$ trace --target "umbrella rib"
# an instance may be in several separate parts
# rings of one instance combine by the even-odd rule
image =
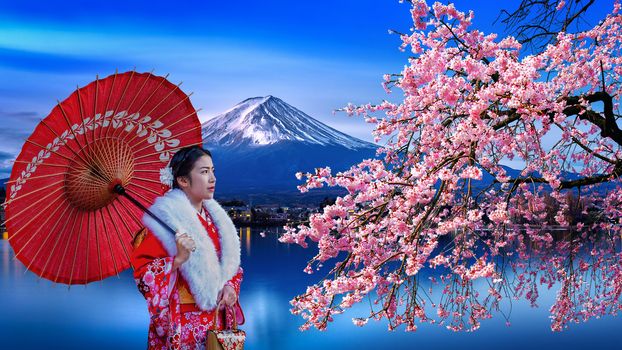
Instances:
[[[177,136],[180,136],[190,132],[194,132],[197,130],[193,129],[189,129],[185,131],[177,134]],[[180,149],[189,146],[189,145],[183,145],[185,146],[180,146],[172,148],[170,148],[166,151],[171,151]],[[163,152],[157,152],[144,155],[135,157],[134,159],[138,159],[150,156],[156,153],[161,153]],[[146,149],[152,146],[153,145],[148,145],[136,151],[135,150],[135,154],[141,152]],[[196,143],[196,144],[197,145],[201,145],[201,143]],[[190,145],[196,145],[192,144]]]
[[[90,169],[87,167],[83,166],[83,169],[88,170],[93,170],[94,164],[105,164],[100,156],[101,154],[100,150],[104,149],[102,143],[94,143],[94,149],[97,151],[91,152],[94,154],[91,158],[92,163],[87,165],[91,165]],[[91,171],[91,174],[93,174],[97,177],[92,180],[100,179],[101,180],[99,183],[107,186],[111,179],[106,177],[107,174],[102,173],[99,171]]]
[[[123,202],[119,199],[119,202],[123,208],[124,208],[126,212],[130,214],[130,216],[139,226],[143,226],[142,222],[136,218]],[[121,197],[116,197],[119,198],[120,198]]]
[[[139,88],[137,92],[135,93],[133,98],[129,105],[127,107],[128,113],[130,113],[131,108],[136,100],[138,96],[142,91],[145,86],[150,79],[150,76],[147,76],[144,80],[142,84]],[[112,138],[114,138],[118,137],[116,130],[113,133]],[[154,70],[152,68],[152,71],[149,73],[151,76]]]
[[[102,134],[104,127],[104,122],[106,118],[108,107],[112,93],[114,89],[115,84],[118,71],[116,68],[115,71],[113,78],[111,87],[109,88],[109,92],[107,97],[103,114],[102,122],[102,126],[99,131],[98,135],[98,139],[102,139]],[[114,117],[114,110],[111,116],[112,117],[108,124],[108,127],[110,127],[110,123]]]
[[[48,185],[26,193],[15,198],[11,200],[7,201],[7,203],[9,203],[14,201],[28,196],[32,194],[49,188],[50,187],[58,185],[65,181],[64,180],[63,178],[63,180],[59,180]],[[10,217],[9,219],[8,217],[6,221],[9,221]]]
[[[92,162],[92,152],[89,152],[93,149],[91,144],[94,140],[93,138],[90,143],[87,136],[88,135],[88,131],[85,125],[84,112],[84,110],[80,93],[80,88],[78,87],[76,91],[78,102],[80,114],[80,117],[82,121],[82,128],[84,131],[84,137],[86,144],[86,150],[87,150],[86,154],[91,162]],[[94,127],[94,115],[93,118],[92,123],[93,129]]]
[[[130,179],[133,174],[134,170],[133,161],[133,152],[128,152],[126,153],[124,152],[113,158],[117,161],[116,162],[117,169],[123,169],[125,178],[126,179]],[[120,140],[116,142],[121,142]],[[129,150],[129,145],[128,148]]]
[[[151,202],[147,199],[141,194],[137,192],[135,192],[131,189],[130,189],[127,191],[133,194],[133,195],[137,196],[142,199],[145,203],[149,203]],[[144,187],[135,184],[132,185],[134,186],[145,189],[146,190],[150,190],[150,192],[159,196],[161,194],[154,191]],[[127,190],[127,188],[125,189]]]
[[[114,153],[115,152],[110,149],[110,145],[109,143],[105,143],[100,146],[101,153],[100,153],[103,160],[105,161],[104,164],[109,164],[110,166],[109,162],[110,159],[114,159]],[[110,171],[110,167],[108,168]]]
[[[25,141],[29,143],[31,143],[43,149],[48,151],[53,153],[61,157],[66,159],[70,162],[73,162],[74,160],[59,153],[55,151],[50,149],[48,150],[46,148],[39,144],[31,140],[27,139]],[[84,169],[86,164],[82,164],[78,163],[78,165],[82,166]],[[104,180],[106,179],[101,179]]]
[[[52,173],[43,175],[31,176],[27,178],[28,180],[44,178],[52,176],[64,175],[67,172],[59,172],[55,173]],[[6,181],[6,184],[9,184],[14,183],[20,181],[17,179],[13,180]]]
[[[96,75],[95,87],[95,91],[93,109],[93,121],[92,136],[92,140],[94,141],[96,140],[95,135],[96,126],[97,124],[95,119],[97,114],[97,106],[99,87],[99,77],[100,76]],[[101,119],[102,125],[103,127],[103,119],[105,116],[106,111],[104,109]]]
[[[170,128],[178,123],[179,123],[191,117],[192,117],[202,109],[198,109],[200,110],[190,112],[190,113],[180,118],[174,122],[170,124],[167,125],[167,128],[171,129]],[[133,134],[133,138],[129,140],[126,141],[129,143],[133,143],[133,146],[136,146],[141,144],[147,140],[148,139],[143,137],[139,142],[135,143],[132,142],[136,139],[137,135],[138,134]],[[161,118],[159,118],[155,120],[159,120]]]
[[[94,163],[96,163],[100,165],[102,164],[106,164],[104,160],[105,160],[105,155],[102,154],[104,148],[103,143],[94,143],[94,149],[97,150],[93,152],[94,156]],[[106,179],[106,174],[100,173],[100,171],[95,172],[95,173],[102,181],[102,183],[107,185],[111,179],[107,178]]]
[[[46,163],[43,162],[39,164],[38,163],[37,167],[46,165],[44,166],[61,167],[66,168],[67,164]],[[17,163],[24,164],[28,164],[33,163],[30,161],[15,160],[12,162]]]
[[[139,180],[156,184],[162,184],[160,183],[162,182],[151,179],[144,178],[136,176],[132,176],[132,179],[136,179]]]
[[[138,172],[136,173],[140,172],[155,173],[159,173],[159,170],[151,169],[134,169],[133,172]]]
[[[193,95],[193,92],[192,92],[188,94],[180,100],[173,106],[168,110],[157,118],[156,120],[160,120],[162,118],[167,115],[174,110],[181,104],[185,102]],[[193,114],[197,112],[195,111],[191,112],[193,113]]]
[[[137,162],[133,164],[136,166],[140,165],[155,164],[153,163],[161,164],[165,166],[166,166],[166,163],[161,160],[157,159],[158,160],[153,160],[141,162]]]
[[[98,172],[94,172],[87,168],[81,167],[80,170],[85,170],[89,171],[90,174],[94,174],[94,177],[89,177],[91,178],[87,179],[80,177],[78,179],[80,184],[91,185],[98,184],[104,187],[108,186],[109,182],[107,178],[104,177],[104,175]]]
[[[70,147],[68,143],[65,143],[65,144],[70,151],[78,158],[84,163],[86,163],[86,160],[77,152],[71,147]],[[60,135],[48,125],[45,121],[46,120],[40,120],[40,123],[46,127],[60,140]]]
[[[151,93],[143,103],[137,110],[139,111],[143,109],[145,106],[151,99],[160,88],[164,82],[165,82],[169,75],[168,72],[160,81],[157,87],[153,89]]]
[[[134,174],[135,167],[133,165],[134,161],[133,156],[134,158],[134,153],[129,151],[126,155],[126,159],[123,163],[124,168],[127,168],[128,172],[127,177],[127,179],[131,178]],[[121,157],[119,157],[119,162],[121,162]],[[131,150],[130,146],[127,148]]]
[[[101,143],[94,143],[94,148],[92,149],[97,150],[92,152],[93,154],[93,164],[97,163],[98,164],[104,164],[106,163],[102,161],[102,156],[100,151],[103,147]],[[111,179],[105,177],[105,174],[103,174],[98,171],[93,173],[101,180],[101,183],[107,185]]]
[[[102,129],[104,128],[104,122],[106,118],[106,114],[108,106],[110,100],[111,92],[108,96],[104,110],[102,114],[101,125],[100,131],[98,136],[101,140]],[[97,74],[95,83],[96,89],[93,110],[95,116],[97,109],[97,103],[99,88],[99,77]],[[101,162],[101,158],[99,156],[99,152],[92,152],[95,161]],[[112,82],[111,91],[114,87],[114,84],[116,80],[117,70],[115,70],[115,74],[113,78],[113,84]],[[97,173],[97,175],[102,179],[104,183],[108,184],[107,183],[109,179],[103,178],[101,174]],[[94,142],[96,138],[95,135],[95,130],[96,128],[94,123],[92,135]],[[95,149],[99,149],[100,146],[95,145]]]
[[[67,255],[67,251],[69,247],[69,243],[73,240],[69,239],[71,238],[71,234],[76,223],[78,218],[77,214],[74,218],[73,222],[71,225],[72,229],[67,231],[67,234],[66,245],[62,255],[61,256],[61,260],[58,266],[57,272],[54,280],[55,284],[57,282],[59,277],[60,277],[60,272],[61,268],[63,265],[65,258]],[[76,252],[77,250],[77,246],[79,243],[79,236],[77,241],[76,239]],[[80,216],[82,221],[84,216]],[[73,271],[71,271],[71,274],[73,274]],[[80,232],[77,234],[80,235]]]
[[[112,149],[110,150],[112,154],[117,154],[114,158],[117,169],[124,169],[126,172],[126,179],[130,177],[133,171],[133,166],[129,166],[133,163],[133,154],[131,151],[131,147],[127,144],[128,152],[118,152],[118,150]],[[115,140],[115,144],[118,143],[122,143],[121,139],[117,137]]]
[[[58,244],[61,240],[59,236],[61,235],[57,236],[52,249],[46,260],[46,262],[42,270],[43,271],[45,271],[50,261],[52,256],[53,256],[55,251]],[[66,228],[69,221],[70,220],[64,220],[64,224],[63,228],[58,232],[63,233]],[[71,206],[66,208],[71,208],[72,212],[71,215],[66,216],[68,217],[72,217],[76,209],[75,207]],[[61,220],[58,220],[57,223],[61,222]],[[42,276],[40,276],[41,280]],[[64,212],[63,215],[65,214]]]
[[[132,70],[129,79],[127,80],[123,90],[121,94],[120,98],[118,98],[115,108],[113,109],[114,113],[117,113],[119,109],[121,103],[130,84],[132,80],[136,70]],[[106,127],[104,138],[105,138],[109,137],[108,133],[111,128],[109,126],[107,129]],[[111,129],[116,130],[114,127]],[[127,111],[128,113],[129,115],[129,111]]]
[[[40,231],[43,226],[48,222],[61,207],[61,205],[57,206],[53,213],[46,218],[42,225],[39,225],[39,228],[35,232],[31,234],[29,238],[19,250],[19,251],[15,253],[15,258],[22,253],[22,252],[29,244],[33,239]],[[53,201],[43,210],[39,211],[39,214],[34,216],[25,224],[20,226],[16,232],[11,235],[11,240],[14,240],[17,234],[27,227],[33,220],[39,216],[41,212],[46,212],[49,207],[57,201]]]
[[[160,99],[156,105],[147,113],[144,115],[149,115],[153,113],[155,110],[157,108],[167,99],[177,90],[180,90],[180,88],[179,88],[182,84],[184,82],[181,82],[178,84],[172,89],[169,92],[164,98]]]
[[[79,143],[78,137],[74,130],[68,117],[64,110],[60,101],[57,101],[57,104],[66,123],[69,129],[73,135],[74,139],[78,146],[81,150],[84,149],[84,148],[80,142]],[[88,164],[88,162],[80,155],[76,155],[86,164]],[[65,144],[68,145],[68,143]]]
[[[75,267],[75,264],[77,256],[77,250],[80,240],[84,219],[84,215],[81,215],[80,226],[78,232],[78,237],[76,241],[76,245],[74,251],[74,255],[70,271],[70,277],[68,285],[71,285],[73,280],[73,275]],[[86,259],[86,270],[88,275],[88,260],[89,254],[88,229],[87,231],[87,235],[85,251]],[[89,226],[90,212],[88,212],[86,216],[87,216],[87,227]],[[73,225],[75,227],[75,220]],[[73,226],[72,231],[73,233]]]
[[[28,210],[33,206],[46,199],[63,187],[58,187],[48,194],[40,199],[33,203],[29,203],[28,207],[22,209],[5,220],[5,224],[8,222],[12,222],[13,219],[17,217],[22,213]],[[7,205],[16,200],[21,199],[30,195],[37,192],[41,191],[58,184],[63,181],[59,181],[50,185],[34,190],[22,195],[15,199],[10,200],[6,202]]]
[[[52,233],[56,228],[61,220],[57,220],[49,231],[44,240],[39,246],[37,251],[31,259],[29,265],[27,266],[27,270],[30,270],[31,266],[36,260],[42,249],[46,244],[49,239],[52,235]],[[35,235],[39,233],[40,228],[45,225],[40,225],[36,232],[34,232],[29,240],[23,247],[25,247]],[[63,213],[58,217],[63,217],[67,211],[71,206],[65,206]],[[52,217],[55,215],[53,214],[46,219],[45,224]],[[54,212],[55,214],[60,207],[59,205]],[[43,274],[44,270],[41,270]]]
[[[73,160],[75,159],[70,158],[59,153],[51,149],[47,149],[47,148],[29,139],[27,139],[24,141],[35,145],[39,147],[44,150],[51,152],[61,157],[66,159],[71,162],[75,161]]]
[[[33,220],[38,218],[41,214],[43,212],[47,211],[47,209],[58,202],[58,199],[57,201],[53,201],[48,204],[47,207],[40,211],[32,217],[30,219],[27,223],[22,225],[14,232],[13,232],[9,238],[10,240],[14,240],[17,235],[23,231]],[[16,258],[23,250],[24,250],[31,241],[33,239],[34,235],[32,235],[29,239],[19,251],[15,253]],[[51,216],[48,216],[48,217],[45,222],[47,222]],[[59,205],[55,211],[56,212],[60,207]]]
[[[116,206],[112,206],[112,207],[115,211],[118,217],[121,218],[121,221],[125,227],[132,240],[134,239],[134,235],[132,230],[129,226],[128,224],[123,218],[120,212]],[[139,227],[143,227],[143,225],[141,221],[135,218],[133,212],[128,212],[129,216],[137,222]],[[121,202],[120,197],[115,198],[117,201]]]
[[[158,196],[161,195],[161,194],[154,190],[137,184],[135,183],[130,184],[132,185],[152,193]],[[144,201],[148,203],[150,201],[146,200],[143,196]],[[135,192],[133,193],[137,195],[141,195]]]
[[[101,263],[101,254],[100,247],[97,220],[96,222],[97,216],[96,212],[92,212],[93,214],[93,220],[94,224],[93,225],[95,229],[96,248],[97,252],[97,257],[98,261],[97,262],[99,268],[100,276],[99,280],[102,280],[103,278],[102,268]],[[85,276],[86,277],[88,277],[88,271],[87,269]],[[87,230],[88,228],[90,226],[87,226]]]
[[[90,234],[90,230],[87,228],[91,227],[91,216],[92,212],[90,210],[87,214],[86,236],[86,240],[87,244],[86,249],[86,256],[85,273],[84,277],[88,276],[89,268],[89,264],[90,250],[89,245],[90,247],[90,239],[89,241]],[[75,257],[72,266],[72,270],[74,269],[75,263]]]
[[[176,88],[171,89],[168,94],[157,103],[149,112],[144,115],[147,116],[154,112],[156,108],[157,108],[177,90],[178,90],[182,83],[180,82],[179,84],[174,87]],[[133,136],[134,137],[126,142],[131,143],[137,136],[136,132],[135,134],[134,132]],[[181,101],[177,103],[180,103],[184,101],[184,100],[188,98],[188,96],[187,96]],[[163,116],[160,116],[160,117],[152,122],[152,123],[158,120]]]
[[[167,125],[168,128],[170,128],[175,125],[179,123],[184,121],[186,119],[191,117],[201,111],[202,111],[202,108],[200,108],[195,111],[191,112],[184,116]]]
[[[124,254],[128,262],[130,261],[130,257],[125,245],[121,237],[121,235],[119,229],[117,225],[112,225],[114,228],[118,239],[124,252]],[[106,206],[106,211],[109,217],[111,222],[115,221],[114,220],[111,212],[109,206]],[[122,217],[119,216],[120,221],[124,223],[127,228],[127,224],[124,221]],[[129,228],[127,232],[130,232]]]
[[[134,96],[128,107],[128,108],[132,107],[138,96],[142,91],[153,74],[153,73],[155,69],[153,69],[147,74],[149,74],[144,80],[143,84],[141,86],[138,91]]]
[[[147,98],[137,110],[137,111],[141,111],[144,107],[151,99],[160,88],[162,85],[166,80],[169,75],[168,72],[160,81],[157,87],[153,89],[151,93]],[[133,134],[134,136],[132,139],[127,142],[129,142],[133,141],[135,139],[136,135],[137,134]],[[145,116],[147,116],[151,113],[146,113]],[[123,137],[124,141],[127,136]],[[181,83],[177,86],[181,85]],[[157,107],[159,104],[155,106]],[[169,96],[165,97],[166,98]]]
[[[105,218],[104,217],[102,208],[101,207],[99,211],[102,222],[104,231],[108,245],[113,262],[114,272],[116,274],[118,274],[119,270],[118,270],[114,252],[112,248],[112,245]],[[101,269],[101,260],[100,262],[100,271]],[[100,279],[103,279],[103,275],[102,273],[102,278]]]

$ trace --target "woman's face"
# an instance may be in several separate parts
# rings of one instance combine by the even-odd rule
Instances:
[[[191,183],[184,177],[179,177],[178,179],[181,189],[191,198],[197,201],[199,200],[212,199],[214,194],[216,177],[215,178],[213,163],[211,157],[207,155],[204,155],[197,160],[189,174],[191,178]]]

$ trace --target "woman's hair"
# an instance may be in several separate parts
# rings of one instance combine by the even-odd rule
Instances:
[[[169,166],[171,167],[173,176],[173,188],[180,188],[176,180],[178,178],[176,177],[187,176],[190,182],[191,178],[189,175],[194,166],[195,162],[201,157],[205,155],[212,156],[210,151],[202,147],[196,145],[182,148],[177,151],[172,158]]]

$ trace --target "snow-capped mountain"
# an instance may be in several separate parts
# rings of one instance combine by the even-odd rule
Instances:
[[[212,153],[217,180],[216,185],[216,198],[234,197],[245,199],[252,196],[254,202],[259,202],[259,197],[269,195],[272,200],[284,201],[285,197],[300,196],[296,186],[304,182],[295,178],[295,172],[314,172],[314,168],[330,166],[334,173],[345,170],[365,159],[375,157],[377,146],[373,144],[353,137],[329,127],[274,96],[248,98],[225,112],[209,120],[202,125],[202,132],[204,144]],[[335,193],[335,188],[328,190],[314,190],[306,197],[326,195],[328,191]]]
[[[273,96],[249,98],[239,103],[232,108],[208,121],[203,124],[202,131],[203,139],[207,144],[221,146],[262,146],[275,144],[282,141],[295,141],[326,146],[342,146],[351,150],[373,147],[373,144],[357,139],[332,128],[322,123],[278,98]]]

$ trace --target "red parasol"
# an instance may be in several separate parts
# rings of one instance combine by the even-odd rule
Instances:
[[[70,284],[84,284],[117,274],[130,266],[129,258],[133,236],[142,226],[140,219],[144,210],[163,190],[158,174],[178,148],[202,143],[200,122],[188,96],[164,77],[132,71],[99,79],[76,91],[57,105],[28,138],[15,162],[7,185],[6,220],[9,241],[17,257],[27,268],[40,276],[55,282]]]

